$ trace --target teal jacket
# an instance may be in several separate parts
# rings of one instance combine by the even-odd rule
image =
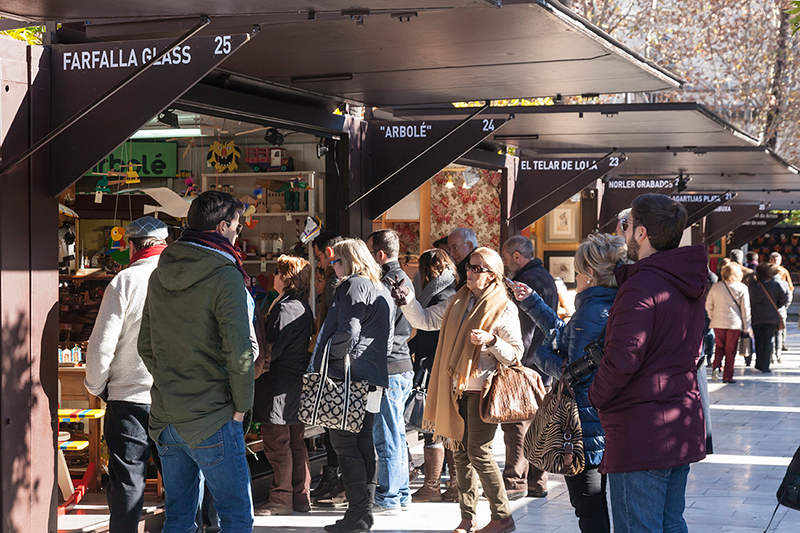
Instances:
[[[246,412],[252,408],[254,392],[254,369],[246,291],[241,274],[231,260],[217,251],[182,242],[173,242],[162,253],[158,266],[151,277],[138,340],[138,351],[154,380],[151,391],[152,403],[149,420],[149,434],[156,443],[161,432],[170,423],[189,446],[195,447],[215,433],[232,418],[235,412]]]

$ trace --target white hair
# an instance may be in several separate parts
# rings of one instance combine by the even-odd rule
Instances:
[[[453,230],[450,234],[450,236],[455,235],[459,236],[465,242],[471,242],[473,249],[478,248],[478,243],[477,238],[475,234],[472,230],[467,228],[460,227]]]

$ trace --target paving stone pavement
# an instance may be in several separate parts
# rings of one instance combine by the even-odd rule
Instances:
[[[777,503],[775,493],[794,451],[800,446],[800,334],[795,321],[788,326],[787,352],[782,355],[782,363],[772,364],[773,374],[765,374],[743,366],[743,360],[738,358],[734,377],[738,383],[726,384],[709,382],[714,448],[715,453],[700,463],[692,465],[687,486],[685,519],[691,532],[760,533],[764,531]],[[548,498],[525,498],[511,503],[518,531],[542,533],[562,533],[579,531],[562,476],[553,475],[550,479]],[[416,503],[398,516],[377,516],[372,530],[382,532],[450,532],[460,521],[458,503]],[[256,517],[254,532],[261,533],[279,529],[300,533],[320,533],[323,526],[339,519],[341,512],[313,510],[310,514],[272,517]],[[800,533],[800,512],[780,506],[769,532]],[[502,433],[498,430],[495,445],[496,458],[501,467],[504,459]],[[481,500],[479,507],[479,527],[489,521],[488,501]],[[421,462],[422,448],[420,442],[411,448],[417,462]],[[420,486],[421,478],[412,485],[412,491]]]

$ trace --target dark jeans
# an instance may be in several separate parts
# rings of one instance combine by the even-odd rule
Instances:
[[[564,477],[567,486],[571,503],[579,520],[579,528],[582,533],[610,533],[610,525],[606,492],[607,475],[598,473],[598,466],[589,466],[580,475]]]
[[[309,492],[311,479],[308,454],[304,439],[304,424],[280,425],[264,423],[261,427],[261,433],[264,445],[264,452],[274,472],[269,498],[269,503],[288,507],[297,506],[304,507],[310,505]]]
[[[365,520],[371,528],[372,522],[372,508],[377,480],[376,455],[372,433],[375,414],[366,412],[361,432],[357,433],[333,429],[329,430],[330,440],[337,455],[348,502],[348,508],[345,514],[345,520],[349,523]]]
[[[764,371],[769,370],[770,362],[774,349],[775,333],[777,326],[776,324],[753,324],[752,327],[755,339],[755,347],[756,355],[755,368]]]
[[[138,524],[142,513],[147,466],[154,444],[147,433],[150,405],[119,401],[109,401],[107,407],[104,422],[104,432],[109,454],[109,484],[106,490],[110,514],[109,530],[113,533],[128,532],[138,532]]]
[[[504,441],[506,453],[504,470],[502,474],[506,490],[522,490],[547,491],[548,473],[540,470],[529,463],[523,452],[524,440],[532,420],[519,422],[500,424],[504,435]]]

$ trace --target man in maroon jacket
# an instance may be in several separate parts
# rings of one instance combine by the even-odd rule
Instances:
[[[705,425],[697,380],[696,364],[701,354],[704,324],[704,301],[707,288],[707,256],[703,246],[678,247],[687,221],[685,207],[666,196],[647,193],[634,199],[630,213],[622,225],[628,246],[628,257],[636,263],[619,267],[615,272],[620,289],[609,315],[605,337],[605,354],[589,392],[589,400],[598,411],[606,434],[606,449],[599,471],[608,474],[615,533],[687,532],[683,515],[689,464],[705,458]]]

